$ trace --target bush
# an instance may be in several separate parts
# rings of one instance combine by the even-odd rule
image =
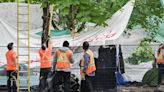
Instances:
[[[125,60],[125,62],[129,63],[130,64],[137,64],[145,62],[147,62],[154,59],[153,51],[151,47],[150,48],[150,43],[148,42],[144,41],[140,43],[139,47],[136,48],[130,57]]]

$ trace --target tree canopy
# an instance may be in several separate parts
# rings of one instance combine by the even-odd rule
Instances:
[[[66,29],[67,28],[70,30],[74,28],[75,28],[76,31],[82,31],[86,22],[91,22],[96,24],[99,25],[106,26],[105,21],[112,16],[114,12],[115,12],[119,9],[125,4],[127,0],[49,0],[49,2],[48,3],[53,5],[55,10],[57,15],[58,15],[58,20],[56,24],[62,25],[66,25]],[[46,7],[47,6],[44,0],[42,2],[42,7]],[[40,0],[33,0],[33,2],[40,2]]]
[[[162,4],[161,4],[160,0],[156,1],[158,0],[136,0],[135,6],[131,16],[130,20],[128,24],[128,28],[132,29],[134,26],[139,25],[142,27],[140,28],[145,28],[146,32],[147,30],[149,34],[144,40],[149,41],[149,42],[154,41],[154,38],[157,32],[157,30],[159,27],[160,23],[164,22],[164,8],[162,8]]]

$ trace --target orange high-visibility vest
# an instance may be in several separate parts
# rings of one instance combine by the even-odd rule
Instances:
[[[157,62],[158,64],[162,64],[163,62],[163,54],[161,50],[160,50],[159,54],[157,56]]]
[[[66,69],[70,68],[70,60],[72,52],[71,50],[67,50],[66,52],[63,52],[59,50],[56,50],[57,61],[56,66],[57,69]]]
[[[51,54],[52,48],[51,47],[47,48],[49,49],[43,50],[40,48],[38,52],[39,53],[41,65],[39,66],[42,68],[50,68],[51,66]]]
[[[91,50],[87,50],[86,52],[89,56],[88,69],[87,67],[86,73],[87,75],[97,70],[96,69],[94,58],[93,53]],[[80,68],[81,75],[83,73],[84,65],[85,60],[84,62],[84,55],[83,58],[82,57],[80,64],[81,62],[80,66],[81,64],[81,70]]]
[[[15,52],[12,50],[8,51],[7,51],[6,55],[7,63],[6,70],[16,70],[16,66],[15,63],[16,57],[17,57]]]

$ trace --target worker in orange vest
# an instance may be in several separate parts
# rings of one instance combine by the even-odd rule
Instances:
[[[92,84],[91,81],[92,79],[95,75],[96,68],[94,58],[93,52],[89,49],[89,44],[86,40],[83,44],[84,55],[83,56],[80,62],[80,70],[82,81],[85,80],[85,85],[84,83],[85,87],[83,87],[82,88],[83,84],[81,86],[81,91],[84,92],[92,92],[93,90]]]
[[[17,76],[17,68],[18,70],[17,65],[17,57],[16,53],[13,49],[13,43],[12,42],[7,45],[8,50],[6,54],[7,66],[6,67],[8,79],[7,82],[8,92],[11,92],[12,89],[13,91],[14,92],[18,91],[17,90],[16,82]],[[11,80],[13,80],[12,82],[11,84]],[[12,83],[12,87],[11,85]]]
[[[160,44],[159,47],[157,54],[157,62],[159,71],[158,74],[158,84],[160,84],[162,80],[162,74],[164,74],[164,45],[162,44]]]
[[[59,85],[62,83],[64,83],[64,92],[70,92],[70,79],[71,71],[70,73],[71,64],[74,63],[73,53],[69,48],[69,43],[68,41],[64,41],[63,43],[63,47],[60,48],[56,50],[56,52],[54,56],[54,65],[56,73],[55,75],[54,86],[55,86],[54,90],[55,92],[59,92]]]
[[[48,75],[51,71],[52,62],[51,61],[52,47],[52,43],[50,38],[49,40],[46,41],[48,41],[48,45],[46,47],[46,43],[45,45],[44,43],[38,51],[40,58],[40,79],[39,88],[39,92],[45,92],[46,89],[45,88],[47,87],[46,83],[47,85],[47,81]]]

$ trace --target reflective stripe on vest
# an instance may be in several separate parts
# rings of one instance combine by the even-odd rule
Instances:
[[[40,56],[41,60],[41,68],[47,68],[51,67],[51,59],[50,61],[51,56],[47,56],[47,51],[45,50],[44,52],[41,48],[40,51],[40,53],[39,51],[41,58]]]
[[[70,68],[70,61],[71,53],[73,53],[69,50],[68,50],[65,52],[63,52],[59,50],[56,51],[57,56],[57,60],[56,67],[58,69],[65,69]]]
[[[86,73],[87,75],[95,71],[96,71],[95,60],[94,62],[93,52],[91,50],[87,50],[86,52],[89,56],[88,69],[87,67]],[[81,67],[80,72],[82,73],[83,70],[82,70],[84,67],[84,55],[83,57],[80,63],[82,63],[80,65]]]
[[[157,57],[157,62],[158,64],[162,64],[163,62],[163,54],[161,50],[160,51],[160,52]]]
[[[50,61],[50,57],[49,59],[47,55],[46,54],[46,53],[40,53],[42,54],[41,61],[41,62],[45,62]]]

